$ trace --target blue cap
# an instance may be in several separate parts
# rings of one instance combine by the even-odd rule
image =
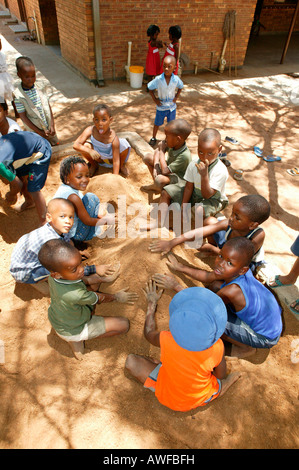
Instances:
[[[227,310],[225,304],[219,296],[206,288],[200,287],[191,287],[183,290],[175,295],[170,303],[169,308],[170,317],[169,324],[170,331],[177,344],[183,348],[190,351],[201,351],[209,348],[223,335],[227,321]]]

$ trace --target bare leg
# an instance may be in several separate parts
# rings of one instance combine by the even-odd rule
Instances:
[[[160,126],[154,125],[153,130],[153,138],[156,138],[157,133]]]
[[[284,285],[291,284],[295,284],[299,275],[299,258],[298,256],[292,267],[290,271],[287,275],[279,275],[278,280]],[[274,281],[270,282],[270,287],[275,287],[278,285],[277,284],[274,279]]]
[[[241,373],[239,372],[234,372],[230,374],[225,378],[226,379],[221,380],[221,390],[219,396],[220,398],[230,387],[234,383],[241,377]]]
[[[36,210],[40,220],[41,225],[44,225],[46,222],[46,202],[42,193],[40,192],[42,191],[38,191],[30,193],[35,204]]]
[[[152,371],[154,370],[159,362],[155,362],[153,359],[147,358],[143,356],[131,354],[126,359],[125,367],[128,372],[136,379],[143,384]]]
[[[235,357],[242,358],[248,357],[256,353],[257,349],[244,344],[232,339],[226,335],[224,333],[221,338],[226,341],[232,343],[232,345],[231,356]]]
[[[125,161],[127,157],[128,153],[130,149],[128,148],[121,153],[120,154],[120,173],[121,173],[125,176],[129,176],[129,172],[126,166],[126,162]]]

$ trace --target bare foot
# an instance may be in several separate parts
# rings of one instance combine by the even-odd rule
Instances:
[[[140,187],[140,190],[143,191],[147,192],[148,191],[152,191],[158,193],[162,192],[161,191],[160,189],[155,186],[155,184],[150,184],[152,185],[145,185]]]
[[[248,357],[256,353],[256,348],[253,348],[249,346],[244,345],[243,347],[238,346],[233,344],[231,350],[231,356],[235,357],[242,358]]]
[[[130,173],[129,172],[126,166],[122,166],[120,169],[120,173],[125,177],[128,177]]]
[[[19,206],[13,208],[18,212],[22,212],[24,211],[35,207],[35,202],[26,200]]]
[[[221,390],[219,396],[219,397],[223,395],[231,386],[232,385],[241,377],[241,373],[239,372],[234,372],[230,374],[223,380],[221,380]]]

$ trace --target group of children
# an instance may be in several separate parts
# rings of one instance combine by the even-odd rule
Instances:
[[[153,138],[166,117],[165,138],[152,153],[145,154],[144,159],[154,183],[141,189],[161,192],[160,202],[165,202],[157,220],[145,228],[164,225],[169,205],[174,201],[181,208],[182,220],[188,216],[186,208],[190,202],[197,220],[203,220],[203,225],[169,241],[159,240],[150,243],[150,251],[168,253],[177,245],[189,241],[207,238],[207,243],[199,247],[200,251],[208,250],[216,255],[214,270],[209,272],[179,263],[173,254],[169,254],[167,263],[172,270],[184,273],[207,286],[184,289],[173,276],[155,273],[145,287],[147,310],[144,328],[145,339],[162,350],[160,362],[133,354],[127,357],[125,368],[147,388],[154,391],[159,401],[173,410],[185,411],[201,406],[222,395],[240,377],[239,373],[226,375],[225,349],[231,344],[231,354],[243,357],[254,352],[256,348],[271,348],[278,342],[282,331],[281,308],[271,291],[254,277],[255,269],[263,260],[264,230],[259,226],[270,217],[270,204],[260,195],[251,195],[240,198],[233,204],[231,217],[216,219],[229,202],[225,192],[228,170],[219,157],[221,150],[221,138],[218,130],[211,128],[204,129],[198,136],[198,158],[194,159],[186,143],[192,129],[186,120],[175,118],[176,101],[184,84],[176,75],[176,53],[165,56],[163,63],[163,73],[153,78],[148,87],[157,107]],[[27,130],[13,129],[7,132],[7,123],[0,121],[0,129],[4,131],[0,140],[0,174],[9,181],[10,189],[6,196],[6,202],[15,204],[19,191],[24,195],[24,209],[35,204],[40,220],[40,227],[21,237],[12,253],[10,272],[17,282],[40,286],[46,278],[50,291],[51,302],[48,313],[49,321],[58,335],[70,344],[76,357],[81,358],[85,351],[83,342],[92,338],[116,335],[129,331],[129,319],[122,317],[105,317],[95,314],[95,305],[105,302],[115,301],[132,304],[138,299],[137,294],[124,289],[113,294],[100,293],[101,282],[113,282],[120,274],[120,265],[101,265],[83,266],[78,243],[89,240],[100,234],[102,224],[116,224],[114,214],[100,214],[100,199],[94,194],[86,192],[90,176],[96,171],[98,164],[112,168],[113,174],[127,174],[126,164],[130,154],[130,146],[125,139],[119,139],[111,126],[112,118],[110,109],[104,105],[97,105],[93,111],[93,125],[86,128],[74,143],[74,148],[82,155],[67,157],[60,164],[61,185],[47,207],[41,191],[45,183],[51,156],[51,146],[58,144],[51,107],[46,105],[43,117],[41,112],[45,102],[35,84],[35,68],[28,58],[19,58],[18,63],[18,76],[22,79],[15,98],[16,108]],[[155,312],[163,289],[169,288],[176,292],[169,306],[169,331],[159,332],[156,327]],[[159,47],[157,40],[158,29],[149,29],[150,47]],[[34,113],[26,108],[34,102]],[[172,44],[177,37],[170,31]],[[0,118],[8,113],[3,108]]]

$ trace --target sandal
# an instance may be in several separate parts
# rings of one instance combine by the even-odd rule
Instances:
[[[263,160],[267,162],[281,161],[281,157],[272,155],[270,155],[266,157],[263,157]]]
[[[295,308],[299,306],[299,299],[298,299],[291,304],[289,306],[290,309],[294,314],[299,315],[299,309]]]
[[[152,137],[149,142],[149,145],[154,146],[156,144],[157,140],[156,138]]]
[[[291,169],[288,169],[286,170],[288,174],[292,175],[293,176],[299,175],[299,169],[295,167]]]
[[[230,137],[226,136],[225,139],[225,141],[227,141],[233,144],[238,144],[239,142],[238,140],[232,137]]]
[[[270,281],[268,285],[269,285],[270,288],[284,287],[294,285],[292,284],[283,284],[279,279],[279,275],[276,275],[273,281]],[[272,285],[271,283],[274,283],[275,281],[276,285]]]
[[[258,146],[254,146],[254,152],[256,156],[260,158],[261,156],[262,158],[263,152]]]

